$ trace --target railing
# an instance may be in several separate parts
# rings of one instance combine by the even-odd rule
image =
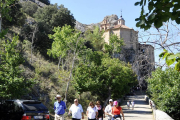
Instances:
[[[151,107],[153,112],[153,116],[154,120],[175,120],[173,119],[166,113],[160,110],[156,109],[156,107],[153,101],[150,99],[149,98],[146,94],[145,97],[146,102],[148,102],[148,103]]]

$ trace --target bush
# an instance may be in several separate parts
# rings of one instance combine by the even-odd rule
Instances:
[[[179,120],[180,112],[179,108],[180,108],[180,88],[180,72],[177,71],[172,68],[169,68],[165,70],[164,71],[159,68],[154,72],[152,72],[152,77],[147,80],[148,84],[148,92],[149,92],[152,99],[155,103],[158,109],[159,109],[169,114],[169,115],[177,120]]]
[[[34,2],[26,1],[28,2],[23,2],[22,4],[22,8],[25,13],[32,17],[33,17],[34,13],[36,12],[38,8],[37,4],[33,3]]]

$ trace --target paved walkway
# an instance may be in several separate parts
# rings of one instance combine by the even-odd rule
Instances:
[[[145,100],[145,98],[144,100],[145,95],[135,95],[133,96],[129,96],[127,97],[125,103],[124,101],[124,105],[120,106],[124,109],[123,110],[125,116],[125,120],[153,120],[153,117],[152,110],[148,104]],[[135,103],[135,106],[133,111],[132,108],[128,109],[126,104],[128,100],[132,101],[132,99]]]

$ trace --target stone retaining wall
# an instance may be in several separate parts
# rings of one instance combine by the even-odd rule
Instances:
[[[154,120],[175,120],[173,119],[166,113],[160,110],[156,109],[156,107],[154,103],[150,98],[149,100],[149,97],[145,95],[145,100],[148,102],[149,106],[151,101],[152,105],[151,107],[153,111],[153,116]]]

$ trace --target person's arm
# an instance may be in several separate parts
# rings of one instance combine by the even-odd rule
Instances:
[[[98,120],[98,111],[96,111],[96,117]]]
[[[88,111],[87,109],[86,114],[88,117]]]
[[[84,112],[82,107],[80,103],[81,112],[82,116],[82,119],[84,119],[84,113],[82,112]]]
[[[112,115],[108,113],[108,105],[105,109],[105,114],[108,115]]]
[[[64,102],[64,111],[66,108],[66,104]]]
[[[123,110],[121,108],[121,113],[123,117],[123,120],[125,120]]]
[[[113,107],[111,110],[111,116],[114,117],[113,112]]]
[[[84,113],[82,111],[82,119],[84,119]]]
[[[72,104],[69,110],[69,114],[68,112],[69,115],[72,111]]]
[[[54,110],[56,110],[55,103],[54,104]]]
[[[103,113],[105,119],[105,108],[103,108]]]

